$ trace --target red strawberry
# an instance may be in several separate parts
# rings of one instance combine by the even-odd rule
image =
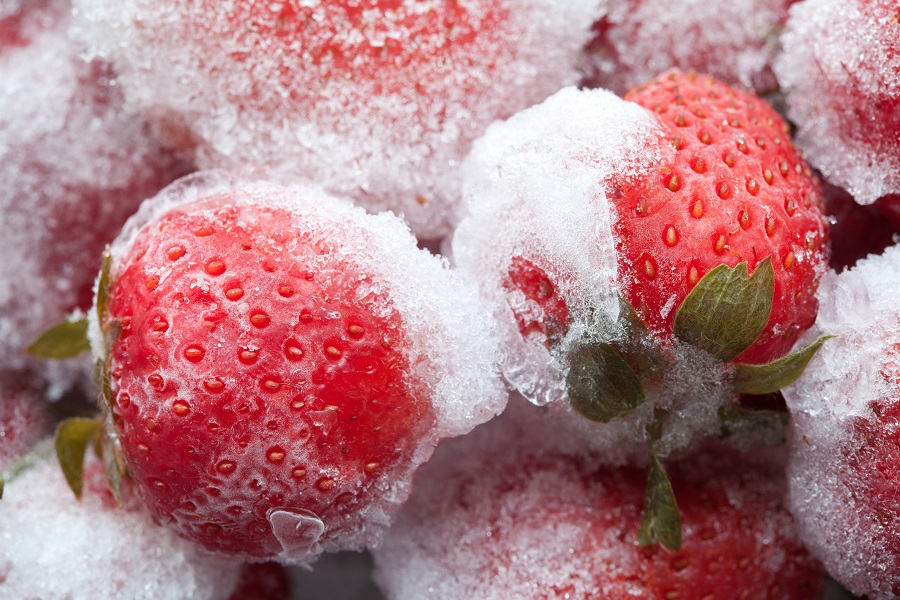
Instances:
[[[672,479],[684,520],[684,544],[677,553],[637,545],[645,472],[634,468],[598,469],[589,457],[562,453],[553,448],[554,433],[542,428],[522,430],[511,425],[506,414],[463,439],[445,446],[417,478],[417,489],[376,554],[376,578],[389,599],[425,597],[546,600],[564,598],[579,600],[598,598],[692,599],[725,598],[808,600],[820,596],[822,572],[798,541],[792,520],[783,505],[784,484],[777,471],[734,462],[724,457],[696,456],[675,467]]]
[[[788,116],[797,127],[796,140],[811,164],[822,172],[825,178],[848,191],[861,204],[871,204],[881,196],[900,193],[900,79],[896,76],[900,69],[900,10],[895,0],[805,0],[793,6],[782,38],[784,49],[774,66],[781,88],[785,92]]]
[[[283,188],[261,185],[211,184],[201,178],[189,178],[146,206],[140,232],[135,224],[114,249],[108,289],[97,297],[105,341],[93,344],[110,379],[109,401],[125,462],[159,519],[207,548],[243,557],[308,562],[323,550],[360,548],[378,538],[394,507],[405,498],[412,471],[428,456],[439,438],[462,433],[500,408],[504,399],[484,357],[490,353],[490,336],[472,342],[467,336],[485,326],[476,306],[435,257],[417,250],[397,219],[371,217],[310,188]],[[172,199],[184,195],[193,201],[172,206]],[[473,327],[458,334],[456,318]],[[407,278],[416,271],[421,291]]]
[[[790,140],[789,128],[771,107],[750,93],[737,90],[708,77],[672,71],[627,94],[624,98],[654,111],[677,152],[672,162],[660,165],[657,173],[636,186],[621,183],[612,196],[617,213],[615,227],[619,240],[619,272],[626,296],[652,330],[666,334],[671,331],[676,309],[699,280],[716,266],[747,262],[751,274],[762,260],[770,257],[775,271],[775,294],[768,324],[754,344],[734,359],[739,362],[763,363],[787,354],[800,334],[814,323],[816,312],[815,290],[826,263],[826,226],[818,183]]]
[[[493,128],[475,148],[465,167],[471,214],[458,228],[453,246],[458,262],[476,276],[503,324],[509,350],[504,372],[514,386],[534,402],[579,413],[594,423],[573,426],[608,464],[622,464],[642,455],[644,443],[658,456],[673,455],[707,436],[738,436],[746,443],[770,443],[784,438],[783,414],[748,410],[760,402],[738,403],[739,394],[765,396],[796,380],[824,338],[788,355],[799,334],[812,325],[816,312],[815,290],[826,265],[826,229],[817,182],[791,144],[786,126],[762,100],[706,77],[672,71],[631,94],[632,103],[602,91],[565,89],[549,100]],[[669,547],[679,544],[675,537],[661,541]]]

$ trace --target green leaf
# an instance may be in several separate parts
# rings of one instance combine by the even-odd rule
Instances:
[[[98,322],[103,325],[108,299],[110,273],[112,261],[112,256],[108,245],[103,253],[101,267],[97,289],[96,305]]]
[[[795,382],[802,375],[808,363],[825,342],[835,336],[827,335],[820,337],[812,343],[801,349],[769,363],[761,365],[737,364],[734,381],[734,388],[736,392],[761,395],[774,392]]]
[[[26,352],[35,357],[47,359],[65,359],[77,356],[89,350],[90,346],[88,341],[87,332],[88,323],[86,318],[63,322],[53,326],[43,332],[33,344],[27,348]]]
[[[642,404],[646,398],[642,385],[638,377],[613,346],[605,343],[583,344],[570,354],[570,369],[566,382],[570,401],[574,409],[587,419],[600,422],[606,422]]]
[[[122,477],[125,471],[124,460],[120,447],[114,438],[107,434],[107,428],[103,428],[100,435],[99,441],[100,450],[99,454],[103,465],[106,479],[112,492],[117,505],[121,505],[122,497]]]
[[[646,546],[658,542],[665,548],[672,550],[679,550],[682,542],[681,517],[676,501],[673,489],[663,466],[656,455],[651,452],[651,469],[645,491],[643,515],[638,537],[639,545]]]
[[[86,448],[100,432],[101,424],[100,420],[75,417],[63,421],[57,429],[55,440],[56,453],[63,473],[76,498],[81,498],[83,486],[84,459]]]
[[[752,275],[748,276],[748,266],[745,261],[732,268],[721,264],[705,275],[688,295],[676,313],[673,329],[676,338],[708,352],[724,362],[731,361],[756,341],[768,322],[774,296],[774,272],[771,260],[768,256],[757,267]]]
[[[0,472],[0,499],[2,499],[4,488],[4,478],[2,472]]]

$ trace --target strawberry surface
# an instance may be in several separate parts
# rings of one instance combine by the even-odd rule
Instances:
[[[458,165],[474,140],[493,121],[539,101],[578,77],[575,66],[591,22],[602,9],[599,0],[527,0],[473,0],[465,2],[446,0],[334,0],[267,2],[158,2],[154,0],[75,0],[77,17],[73,32],[96,54],[111,59],[131,103],[149,116],[170,142],[194,158],[201,168],[258,168],[282,180],[309,179],[376,212],[387,209],[403,215],[422,239],[434,242],[449,234],[458,217]]]
[[[817,306],[815,290],[826,264],[826,225],[818,183],[790,140],[790,129],[771,107],[757,97],[704,76],[675,71],[663,75],[624,96],[654,112],[676,150],[673,162],[660,165],[657,172],[633,185],[620,185],[611,196],[617,213],[616,232],[619,237],[619,272],[626,296],[651,329],[667,334],[671,330],[676,310],[695,284],[715,266],[747,262],[751,274],[762,260],[770,256],[775,271],[775,293],[769,323],[756,342],[736,358],[736,362],[764,363],[788,353],[799,335],[814,323]]]
[[[849,191],[860,204],[871,204],[884,195],[900,193],[900,140],[897,135],[900,124],[900,34],[900,8],[895,0],[807,0],[794,4],[782,38],[784,49],[774,65],[781,88],[785,93],[788,116],[797,127],[796,140],[811,164],[822,172],[825,178]]]
[[[900,249],[895,244],[879,255],[870,256],[844,272],[825,275],[819,294],[822,307],[813,334],[826,330],[836,335],[810,363],[803,378],[783,391],[791,416],[791,453],[788,471],[790,483],[790,508],[800,524],[802,537],[835,579],[855,593],[876,600],[895,598],[900,594],[900,537],[897,532],[900,521],[900,428],[900,336],[895,325],[900,319],[896,298],[900,285]]]
[[[324,550],[358,549],[377,540],[393,509],[404,499],[414,467],[425,461],[439,438],[462,433],[503,406],[491,363],[480,358],[492,343],[489,334],[470,344],[462,340],[482,326],[475,302],[457,310],[446,305],[467,294],[432,255],[416,250],[412,238],[393,217],[374,218],[312,188],[206,182],[224,175],[205,174],[183,181],[146,205],[143,228],[134,223],[114,250],[108,291],[99,293],[100,323],[109,350],[98,352],[111,386],[108,400],[128,470],[160,521],[211,549],[245,558],[307,563]],[[425,276],[424,292],[397,276],[397,271]],[[473,353],[465,365],[451,358],[464,347]],[[458,376],[466,378],[473,388],[445,387]],[[457,316],[473,326],[462,334],[456,331]],[[172,203],[182,193],[192,200]]]
[[[715,448],[718,458],[699,454],[672,469],[672,478],[684,522],[684,544],[675,552],[637,545],[646,471],[633,468],[597,469],[587,454],[567,454],[554,446],[560,437],[537,421],[524,425],[512,421],[534,407],[517,408],[513,416],[507,414],[438,452],[418,478],[416,491],[382,546],[375,551],[377,580],[390,599],[422,598],[547,599],[731,599],[810,600],[821,590],[821,569],[798,541],[795,527],[783,503],[785,485],[776,468],[753,466]]]
[[[433,417],[414,386],[404,379],[410,367],[404,325],[385,294],[372,291],[372,274],[364,273],[331,242],[312,229],[296,234],[288,210],[228,206],[229,198],[220,197],[166,214],[132,247],[112,288],[109,318],[121,323],[121,334],[112,349],[110,367],[116,396],[115,413],[130,471],[152,498],[162,519],[174,518],[211,548],[262,556],[274,555],[280,549],[268,523],[271,510],[296,505],[331,523],[359,510],[385,470],[410,457],[413,440]]]

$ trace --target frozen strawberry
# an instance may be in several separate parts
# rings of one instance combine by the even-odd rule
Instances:
[[[2,596],[6,598],[39,598],[43,600],[109,600],[126,598],[137,600],[226,600],[235,587],[240,566],[236,561],[210,555],[201,548],[159,527],[127,486],[124,490],[122,507],[117,507],[104,480],[102,467],[91,454],[86,468],[84,494],[79,502],[73,497],[54,459],[39,460],[7,484],[0,506],[3,516],[0,520],[0,567]]]
[[[594,37],[585,50],[585,83],[591,87],[600,87],[621,93],[671,68],[701,72],[733,85],[741,85],[762,94],[778,88],[771,65],[779,49],[779,35],[787,19],[789,6],[798,0],[743,0],[728,2],[710,2],[699,0],[610,0],[606,15],[594,24]]]
[[[418,477],[416,490],[376,554],[376,580],[389,599],[419,598],[540,599],[709,598],[810,599],[819,597],[823,573],[815,560],[804,550],[784,503],[784,481],[779,471],[707,456],[695,456],[674,468],[672,477],[684,522],[684,543],[677,553],[639,546],[639,526],[646,471],[632,468],[600,469],[586,456],[561,453],[553,447],[554,433],[543,428],[520,427],[509,419],[509,410],[503,417],[440,449]]]
[[[823,280],[820,295],[822,307],[816,328],[837,335],[810,363],[804,378],[784,391],[791,414],[790,504],[808,546],[823,562],[830,575],[853,592],[874,600],[894,598],[900,594],[900,497],[900,427],[900,313],[896,299],[900,289],[900,248],[893,246],[880,255],[862,260],[854,267],[839,274],[829,273]]]
[[[91,304],[91,289],[104,247],[142,200],[188,170],[160,145],[144,122],[125,111],[120,90],[111,84],[109,67],[99,62],[84,62],[67,36],[69,3],[64,0],[36,0],[22,3],[18,10],[0,21],[0,161],[0,250],[4,257],[0,269],[0,369],[31,369],[34,374],[55,383],[47,389],[52,396],[63,393],[74,368],[33,364],[25,357],[25,350],[44,329],[60,321],[76,308],[86,310]]]
[[[405,217],[420,237],[433,240],[446,236],[455,220],[459,193],[458,166],[472,142],[494,119],[505,118],[577,80],[576,61],[603,4],[597,0],[474,0],[463,2],[444,0],[335,0],[225,3],[148,0],[77,0],[77,32],[93,53],[113,60],[132,106],[151,116],[158,129],[203,167],[245,168],[249,164],[286,179],[309,178],[342,196],[349,196],[374,212],[389,209]]]
[[[826,263],[826,226],[817,182],[792,146],[785,123],[762,100],[706,77],[672,71],[630,94],[631,103],[604,91],[564,89],[544,103],[492,127],[476,144],[463,169],[469,213],[456,232],[452,247],[459,266],[476,277],[502,325],[508,355],[503,370],[515,389],[553,412],[577,412],[595,422],[578,424],[584,443],[604,450],[604,461],[617,465],[643,455],[646,441],[662,456],[691,446],[700,437],[750,433],[747,444],[757,439],[743,419],[764,424],[757,442],[776,440],[779,416],[768,413],[746,414],[736,403],[739,394],[768,395],[797,377],[817,344],[788,355],[797,338],[816,318],[815,290]]]
[[[870,204],[883,195],[900,193],[900,102],[900,34],[897,29],[900,10],[895,0],[805,0],[792,7],[783,39],[784,50],[775,66],[779,81],[786,94],[788,114],[797,127],[797,143],[813,166],[819,169],[829,181],[846,189],[861,204]]]
[[[160,521],[211,549],[244,558],[306,563],[324,550],[359,549],[378,540],[394,509],[407,496],[410,478],[441,438],[463,433],[502,409],[506,398],[495,374],[496,344],[473,290],[448,271],[437,257],[419,249],[399,219],[388,214],[376,217],[308,187],[284,188],[266,184],[241,184],[220,173],[185,179],[146,204],[116,242],[99,288],[92,348],[109,380],[107,402],[128,470]]]

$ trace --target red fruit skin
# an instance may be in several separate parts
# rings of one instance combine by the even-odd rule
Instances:
[[[145,228],[114,270],[106,323],[122,327],[109,355],[115,420],[130,472],[160,520],[210,549],[246,558],[303,561],[321,544],[337,544],[360,529],[371,504],[390,492],[390,470],[408,460],[422,431],[434,420],[431,408],[407,377],[409,367],[403,322],[385,292],[369,289],[379,283],[353,263],[338,240],[329,240],[311,226],[301,228],[288,210],[251,204],[230,205],[228,196],[218,196],[173,209]],[[304,517],[279,526],[277,510]]]
[[[815,291],[827,260],[827,229],[818,182],[789,139],[789,129],[773,109],[757,97],[702,75],[670,71],[624,96],[654,112],[677,150],[673,164],[659,165],[657,172],[644,180],[621,182],[611,196],[616,212],[615,232],[619,240],[618,253],[619,275],[624,294],[650,327],[664,338],[670,337],[676,310],[696,283],[714,267],[747,262],[751,274],[763,259],[771,257],[775,275],[775,293],[769,323],[755,343],[736,358],[736,362],[765,363],[788,353],[800,334],[813,324],[817,310]]]

